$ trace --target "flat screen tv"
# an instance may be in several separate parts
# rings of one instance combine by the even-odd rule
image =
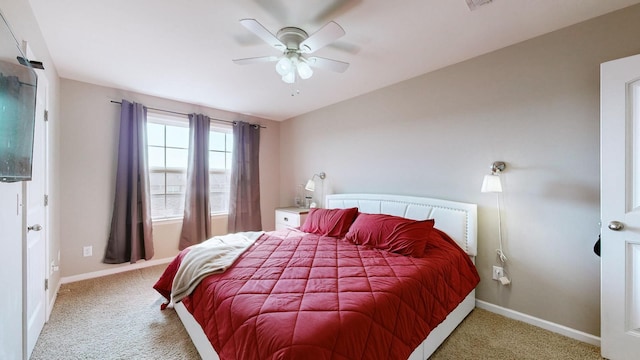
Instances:
[[[14,182],[31,180],[32,174],[33,145],[35,125],[35,115],[37,75],[29,63],[21,64],[18,59],[25,60],[18,47],[17,42],[3,18],[0,24],[0,182]]]

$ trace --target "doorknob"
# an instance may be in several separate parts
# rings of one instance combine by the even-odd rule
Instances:
[[[28,231],[38,231],[42,230],[42,226],[40,224],[36,224],[31,226],[27,227]]]
[[[615,231],[619,231],[623,229],[624,228],[624,224],[618,221],[612,221],[608,224],[608,228],[611,230]]]

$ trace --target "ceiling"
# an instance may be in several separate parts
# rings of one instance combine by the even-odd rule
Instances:
[[[640,2],[635,0],[496,0],[471,12],[464,0],[304,0],[191,0],[187,1],[129,0],[96,1],[76,0],[29,0],[58,72],[61,77],[274,120],[285,120],[512,44]],[[300,27],[310,34],[332,19],[344,28],[346,35],[313,55],[349,62],[350,66],[344,74],[317,69],[312,78],[291,84],[282,83],[273,63],[235,65],[231,59],[280,54],[239,23],[242,18],[255,18],[273,33],[286,26]]]

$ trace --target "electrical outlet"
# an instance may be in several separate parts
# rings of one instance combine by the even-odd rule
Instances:
[[[502,277],[504,276],[504,271],[503,267],[495,266],[493,266],[492,277],[493,280],[498,280]]]
[[[92,246],[86,246],[84,247],[83,248],[83,255],[84,257],[88,257],[92,256]]]

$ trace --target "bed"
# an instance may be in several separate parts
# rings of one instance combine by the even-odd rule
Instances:
[[[173,305],[203,359],[251,358],[289,359],[294,358],[342,359],[357,358],[392,358],[416,360],[428,358],[475,306],[475,287],[479,279],[473,263],[477,247],[477,205],[429,198],[374,194],[335,194],[326,196],[326,210],[321,211],[345,214],[357,209],[347,233],[310,234],[294,229],[269,232],[261,236],[225,271],[204,278],[191,294]],[[422,227],[434,222],[438,240],[430,243],[438,245],[424,247],[424,256],[407,256],[354,241],[358,229],[369,229],[355,223],[380,223],[378,215],[413,220]],[[167,298],[173,276],[185,254],[181,253],[170,265],[154,287]],[[303,287],[296,278],[301,271],[306,271]],[[435,275],[425,276],[428,271],[436,271]],[[453,261],[445,253],[452,253]],[[220,357],[211,342],[221,353]]]

